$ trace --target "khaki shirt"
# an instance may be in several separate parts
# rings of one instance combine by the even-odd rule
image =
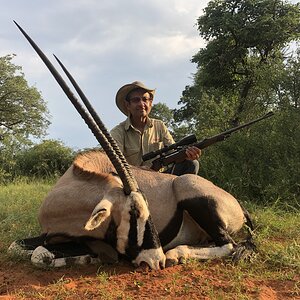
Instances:
[[[144,132],[142,133],[138,130],[132,126],[130,118],[127,119],[112,129],[111,132],[112,137],[116,140],[120,148],[123,153],[129,164],[137,166],[151,166],[151,161],[154,159],[143,162],[142,157],[145,154],[149,152],[158,150],[164,147],[174,143],[174,141],[170,133],[164,123],[160,120],[148,118],[147,123],[144,129]]]

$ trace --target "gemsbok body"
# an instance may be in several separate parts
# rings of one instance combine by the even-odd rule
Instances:
[[[194,175],[175,176],[133,167],[132,172],[137,181],[139,187],[147,199],[150,214],[169,264],[175,264],[187,258],[208,259],[230,255],[235,251],[236,245],[231,236],[239,231],[247,220],[247,216],[238,202],[233,196],[202,177]],[[115,169],[106,155],[100,151],[90,151],[78,155],[73,164],[69,169],[59,180],[44,200],[40,209],[39,218],[43,233],[50,236],[60,233],[69,237],[90,237],[108,242],[115,241],[112,245],[118,252],[126,254],[119,241],[119,233],[125,233],[126,239],[137,238],[129,232],[137,230],[137,235],[141,235],[143,241],[143,227],[139,227],[138,222],[129,222],[131,211],[127,204],[119,178],[114,175]],[[122,214],[129,221],[124,222]]]
[[[251,240],[241,244],[236,244],[231,236],[240,230],[246,222],[252,227],[249,215],[232,195],[202,177],[195,175],[174,176],[130,166],[96,113],[70,74],[58,59],[59,63],[72,83],[89,112],[87,113],[47,58],[20,26],[16,24],[47,66],[101,145],[105,152],[93,150],[79,154],[72,165],[58,181],[43,201],[38,216],[42,231],[40,237],[14,242],[10,249],[20,245],[24,249],[31,250],[31,259],[33,263],[57,266],[64,265],[69,261],[87,254],[90,260],[104,253],[109,256],[114,252],[127,257],[137,266],[144,262],[153,269],[158,269],[181,262],[187,258],[207,259],[226,256],[236,253],[239,258],[246,249],[254,250],[254,246]]]

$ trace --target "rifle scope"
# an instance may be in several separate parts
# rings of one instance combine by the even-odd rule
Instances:
[[[193,134],[186,137],[185,137],[176,143],[170,145],[156,151],[154,151],[147,153],[142,156],[142,160],[145,161],[146,161],[164,153],[177,148],[178,147],[188,145],[197,142],[197,139],[195,135]]]

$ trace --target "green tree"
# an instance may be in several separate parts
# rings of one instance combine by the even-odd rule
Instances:
[[[2,137],[0,144],[0,184],[3,183],[11,182],[14,178],[18,176],[17,164],[16,159],[16,153],[17,153],[23,149],[24,149],[24,146],[22,145],[15,139],[11,135],[7,135],[4,137]]]
[[[274,85],[279,102],[280,108],[285,109],[291,107],[298,109],[300,108],[300,49],[296,49],[296,55],[288,58],[285,66],[282,70],[282,72],[278,74],[278,78]]]
[[[159,103],[154,104],[151,110],[150,115],[151,118],[154,118],[162,120],[166,125],[169,129],[172,125],[173,117],[173,110],[168,107],[165,103],[163,103],[157,102]]]
[[[155,118],[161,120],[165,123],[173,137],[175,141],[177,141],[189,134],[190,129],[185,122],[176,122],[174,119],[174,110],[169,108],[165,103],[159,103],[161,102],[158,103],[153,105],[150,115],[151,118]]]
[[[16,66],[12,62],[14,55],[8,55],[0,58],[0,135],[2,140],[8,136],[11,138],[18,140],[22,143],[30,143],[30,137],[38,138],[43,137],[49,124],[48,118],[49,118],[48,112],[45,101],[42,99],[41,95],[35,87],[29,87],[20,66]]]
[[[285,1],[275,0],[243,0],[239,1],[227,0],[210,1],[204,11],[204,15],[198,18],[198,29],[201,36],[207,40],[207,46],[199,51],[193,58],[192,62],[196,63],[198,68],[194,78],[194,85],[186,89],[180,102],[183,106],[179,113],[175,112],[178,118],[183,115],[199,115],[198,107],[211,106],[214,101],[219,104],[219,110],[235,126],[240,120],[252,117],[267,110],[268,108],[278,104],[275,91],[270,89],[276,79],[277,74],[284,66],[285,52],[290,42],[300,39],[300,15],[299,4],[294,5]],[[198,101],[197,108],[192,104]],[[207,120],[211,119],[207,115]],[[197,123],[197,119],[192,122]]]
[[[271,118],[256,124],[250,128],[234,134],[228,139],[223,142],[210,147],[204,150],[204,154],[201,158],[201,172],[203,176],[211,180],[245,201],[249,201],[263,204],[267,204],[275,201],[282,207],[300,209],[300,174],[299,170],[300,166],[300,113],[292,107],[284,111],[278,112]]]
[[[186,87],[179,103],[183,105],[174,111],[176,122],[186,124],[199,138],[212,135],[245,121],[255,118],[269,110],[273,110],[277,113],[271,118],[233,135],[230,139],[205,149],[200,161],[201,165],[200,173],[231,192],[241,199],[266,203],[270,201],[282,202],[284,205],[299,208],[300,191],[299,186],[300,136],[299,121],[300,117],[299,104],[300,89],[299,72],[299,49],[293,54],[289,46],[292,41],[298,41],[300,36],[300,4],[291,4],[286,1],[272,0],[216,0],[209,2],[204,14],[198,18],[198,28],[201,36],[206,39],[207,45],[196,54],[191,61],[198,65],[193,84]]]

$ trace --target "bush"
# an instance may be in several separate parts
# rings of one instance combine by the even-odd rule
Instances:
[[[44,140],[43,142],[34,146],[27,150],[22,151],[18,154],[16,158],[18,170],[19,175],[23,176],[44,178],[61,176],[69,167],[71,165],[75,155],[75,152],[71,148],[64,146],[61,142],[54,140]]]
[[[206,150],[201,159],[201,172],[203,176],[210,179],[217,184],[239,197],[239,198],[260,203],[267,203],[271,201],[276,201],[285,206],[291,206],[299,208],[300,190],[300,115],[298,110],[293,110],[278,113],[270,119],[261,122],[248,129],[234,134],[227,140]]]

